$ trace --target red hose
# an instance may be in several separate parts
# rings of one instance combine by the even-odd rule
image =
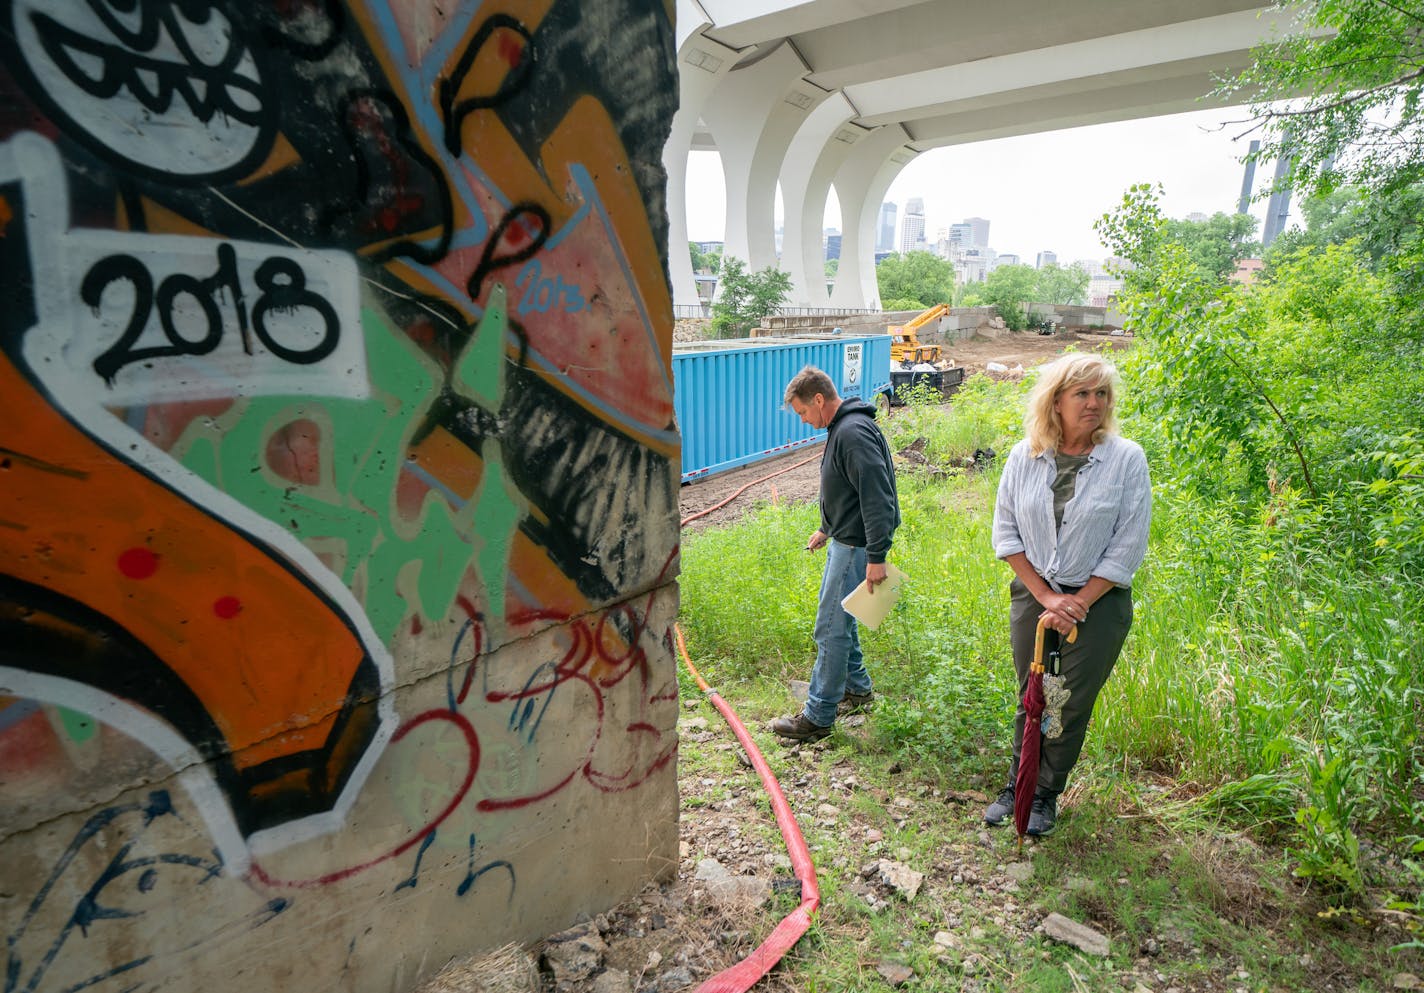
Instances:
[[[744,993],[777,964],[805,933],[819,904],[819,892],[814,865],[806,844],[779,784],[752,738],[734,711],[702,677],[689,658],[680,626],[674,625],[678,647],[685,664],[698,686],[726,720],[754,766],[770,799],[773,812],[788,851],[796,877],[801,882],[801,901],[798,907],[780,921],[764,941],[743,960],[706,980],[697,987],[696,993]]]
[[[721,508],[735,499],[752,486],[765,481],[814,461],[818,456],[813,456],[793,465],[783,468],[746,484],[717,504],[682,519],[681,524],[683,527],[688,523]]]

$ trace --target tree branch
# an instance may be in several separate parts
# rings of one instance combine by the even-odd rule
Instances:
[[[1415,12],[1406,9],[1395,3],[1390,2],[1390,0],[1375,0],[1378,4],[1394,11],[1407,19],[1417,22],[1424,23],[1424,18]]]
[[[1246,379],[1267,404],[1287,435],[1302,470],[1306,485],[1314,499],[1318,496],[1302,448],[1290,424],[1266,391],[1254,378],[1241,362],[1235,357],[1229,349],[1223,348],[1222,352]]]
[[[1394,88],[1424,76],[1424,68],[1415,71],[1388,82],[1323,105],[1303,108],[1299,110],[1268,110],[1260,115],[1266,119],[1282,119],[1317,114],[1353,104],[1389,89]]]

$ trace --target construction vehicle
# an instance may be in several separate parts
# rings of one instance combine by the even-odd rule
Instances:
[[[948,314],[950,309],[947,304],[938,304],[927,309],[905,324],[888,327],[887,332],[891,337],[891,380],[890,399],[892,404],[902,404],[901,388],[925,384],[945,394],[949,393],[963,381],[963,370],[944,359],[939,345],[920,343],[917,332],[922,328]]]
[[[917,330],[949,313],[949,307],[944,304],[937,304],[918,315],[905,325],[899,326],[890,326],[886,331],[892,336],[891,361],[906,366],[924,363],[935,364],[941,360],[941,351],[938,345],[923,345],[918,341]]]

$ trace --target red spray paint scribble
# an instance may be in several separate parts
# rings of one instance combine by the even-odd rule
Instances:
[[[456,704],[464,702],[470,690],[479,662],[480,656],[483,650],[483,638],[482,615],[466,596],[461,594],[456,597],[456,602],[471,623],[471,660],[467,667],[464,679],[456,695]]]
[[[636,640],[646,631],[654,597],[650,594],[643,612],[628,604],[613,607],[592,624],[582,617],[568,626],[573,642],[548,679],[512,692],[488,692],[484,698],[487,703],[507,703],[540,697],[555,690],[559,685],[576,680],[591,689],[596,708],[596,730],[581,761],[566,777],[539,792],[523,796],[481,799],[476,806],[481,813],[520,809],[548,799],[579,776],[602,793],[622,793],[638,787],[674,760],[678,751],[676,737],[642,769],[631,767],[616,775],[595,768],[596,753],[603,736],[606,708],[604,692],[631,674],[638,673],[645,687],[650,679],[645,651],[635,641],[617,650],[610,644],[618,630],[608,623],[620,612],[627,616]],[[665,733],[649,720],[635,720],[624,726],[624,733],[651,734],[658,739]],[[586,671],[595,660],[614,667],[615,671],[595,679]],[[676,699],[675,685],[671,693],[662,687],[655,700],[665,703]],[[655,698],[644,696],[645,703],[653,703]]]
[[[119,555],[117,562],[117,567],[122,574],[130,579],[141,580],[149,578],[156,573],[160,557],[150,549],[142,547],[134,547],[126,550]]]
[[[249,877],[267,886],[285,888],[310,889],[338,882],[399,856],[417,844],[434,831],[463,801],[474,781],[480,763],[480,749],[476,732],[468,720],[457,712],[441,709],[424,712],[414,717],[400,727],[392,737],[390,744],[394,745],[415,728],[430,721],[441,720],[451,722],[464,736],[469,748],[470,758],[465,777],[448,804],[423,828],[392,850],[366,862],[311,879],[297,880],[282,880],[273,878],[254,860],[248,871]]]

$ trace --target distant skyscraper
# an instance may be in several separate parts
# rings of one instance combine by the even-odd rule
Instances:
[[[902,253],[925,249],[925,219],[923,198],[910,198],[907,202],[905,213],[901,223],[901,234],[900,249]]]
[[[964,224],[969,225],[972,233],[971,244],[980,247],[987,247],[989,243],[990,220],[978,217],[965,218]]]
[[[895,230],[897,210],[897,203],[887,201],[882,203],[880,210],[875,248],[876,252],[893,251],[895,243]]]
[[[841,254],[842,236],[839,232],[835,233],[827,233],[825,237],[825,259],[828,261],[833,259],[839,260]]]
[[[1036,259],[1035,267],[1041,269],[1048,265],[1052,265],[1057,263],[1057,259],[1056,252],[1045,250],[1038,253]]]
[[[1205,212],[1195,211],[1187,214],[1185,220],[1192,223],[1204,223],[1209,220],[1208,216]]]
[[[949,231],[949,240],[951,248],[951,257],[961,254],[969,248],[974,247],[972,226],[966,223],[952,224]]]

